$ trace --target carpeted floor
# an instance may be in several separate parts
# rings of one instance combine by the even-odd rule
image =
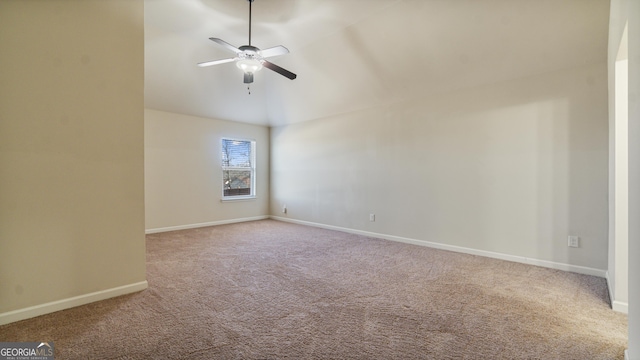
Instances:
[[[0,327],[0,341],[54,341],[57,359],[470,359],[622,359],[627,343],[627,317],[610,309],[605,279],[515,263],[444,251],[270,220],[147,235],[149,289],[144,291],[11,324]]]

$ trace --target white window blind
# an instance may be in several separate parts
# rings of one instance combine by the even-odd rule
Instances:
[[[249,140],[228,139],[224,138],[222,141],[222,161],[223,183],[223,199],[244,198],[255,197],[255,141]]]

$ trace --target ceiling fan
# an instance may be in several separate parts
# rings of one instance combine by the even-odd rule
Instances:
[[[282,75],[292,80],[297,77],[297,75],[264,59],[270,57],[287,54],[290,51],[285,47],[281,45],[276,46],[262,50],[256,47],[251,45],[251,3],[255,0],[247,0],[249,3],[249,45],[244,45],[237,48],[230,44],[218,38],[211,38],[209,39],[221,45],[226,49],[236,54],[236,56],[231,58],[216,60],[199,63],[196,65],[203,67],[221,64],[231,62],[236,62],[236,66],[244,71],[244,83],[248,84],[253,82],[255,72],[265,67]]]

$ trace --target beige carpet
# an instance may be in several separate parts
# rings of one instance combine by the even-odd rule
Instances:
[[[622,359],[627,343],[627,317],[610,310],[605,279],[515,263],[409,245],[269,220],[149,235],[147,239],[149,290],[79,307],[0,327],[0,341],[54,341],[57,359],[456,359]]]

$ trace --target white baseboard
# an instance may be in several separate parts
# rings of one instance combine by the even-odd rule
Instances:
[[[136,292],[146,289],[148,286],[147,280],[144,281],[122,286],[64,299],[21,309],[0,313],[0,325],[6,324],[66,309],[114,297]]]
[[[611,300],[612,309],[617,312],[628,314],[628,304],[629,303],[616,300],[615,301],[614,292],[611,286],[611,281],[608,270],[605,275],[607,281],[607,285],[609,292],[609,297]]]
[[[611,282],[609,271],[607,270],[605,274],[605,278],[607,282],[607,287],[609,295],[609,298],[612,303],[612,308],[613,306],[613,302],[615,298],[614,295],[614,290],[611,285],[612,284],[612,280]]]
[[[444,250],[474,255],[527,264],[571,272],[606,278],[606,270],[554,262],[543,260],[481,250],[433,242],[377,233],[334,226],[306,221],[287,218],[276,216],[271,216],[271,219],[333,230],[400,242],[429,247]]]
[[[626,314],[628,314],[628,303],[625,302],[615,301],[616,300],[612,301],[612,308],[614,311]]]
[[[243,222],[262,220],[270,218],[267,214],[263,216],[260,216],[234,219],[217,221],[208,222],[166,227],[158,228],[146,229],[144,234],[149,234],[181,230],[212,226]]]

